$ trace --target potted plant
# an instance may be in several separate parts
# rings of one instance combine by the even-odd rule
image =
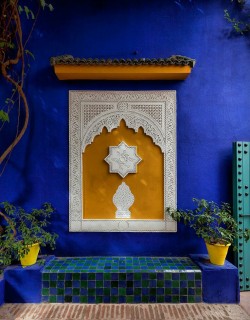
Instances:
[[[166,208],[166,211],[175,221],[182,222],[187,225],[187,224],[196,231],[197,236],[202,237],[205,241],[211,263],[218,265],[223,265],[230,245],[232,245],[235,250],[236,248],[234,241],[239,235],[239,231],[237,223],[232,215],[231,208],[228,203],[223,203],[219,205],[212,201],[207,201],[204,199],[198,199],[194,198],[193,200],[196,204],[196,208],[193,210],[186,210]],[[250,237],[250,230],[246,229],[243,233],[244,240],[248,241]]]
[[[20,260],[22,265],[31,265],[35,263],[41,246],[44,247],[48,244],[53,250],[55,247],[56,240],[58,236],[56,233],[50,232],[47,229],[51,215],[54,211],[54,209],[50,203],[44,203],[41,209],[32,209],[30,213],[25,211],[23,208],[14,206],[7,202],[2,202],[1,205],[0,215],[5,219],[6,224],[1,233],[0,234],[0,264],[5,266],[10,264],[14,260]]]

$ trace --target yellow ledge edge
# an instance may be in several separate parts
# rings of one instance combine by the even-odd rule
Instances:
[[[98,65],[54,65],[54,71],[56,75],[59,80],[183,80],[187,78],[191,72],[192,68],[189,66],[159,66],[155,65],[137,66],[116,66],[110,65],[106,66]]]

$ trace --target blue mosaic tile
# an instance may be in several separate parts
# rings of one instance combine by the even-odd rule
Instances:
[[[183,257],[179,258],[171,257],[82,257],[77,258],[56,258],[52,260],[44,267],[42,277],[42,302],[56,302],[61,303],[65,302],[82,303],[162,303],[166,302],[177,303],[182,302],[189,303],[202,301],[202,283],[201,271],[189,258]]]

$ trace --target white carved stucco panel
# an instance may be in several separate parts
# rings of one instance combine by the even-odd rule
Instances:
[[[146,135],[150,136],[155,144],[159,146],[164,155],[164,207],[169,206],[176,207],[176,95],[175,91],[69,91],[69,98],[69,186],[70,192],[69,215],[69,228],[71,232],[87,231],[94,231],[111,232],[120,231],[143,232],[170,232],[176,231],[176,224],[172,219],[165,215],[164,220],[94,220],[84,219],[84,214],[82,206],[82,199],[83,195],[82,184],[82,175],[84,172],[82,165],[82,153],[87,145],[92,143],[95,136],[100,134],[105,126],[110,131],[119,126],[121,120],[125,121],[127,127],[132,128],[136,131],[142,127]]]

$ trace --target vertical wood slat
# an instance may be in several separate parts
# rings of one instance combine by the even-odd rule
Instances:
[[[239,231],[242,232],[247,228],[250,229],[250,142],[237,141],[233,143],[233,208],[234,216],[239,226]],[[238,267],[239,271],[240,285],[240,290],[243,291],[250,290],[250,241],[246,243],[241,235],[236,242],[238,249],[235,255],[235,262]]]

